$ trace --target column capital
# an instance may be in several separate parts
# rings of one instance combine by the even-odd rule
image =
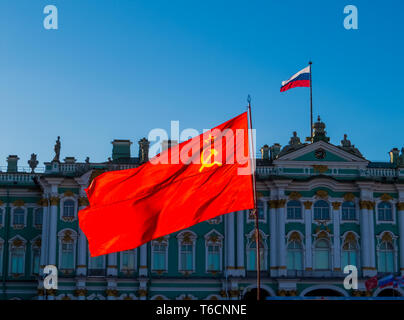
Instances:
[[[277,208],[284,208],[286,204],[286,201],[288,200],[284,199],[279,199],[277,202]]]
[[[46,207],[48,206],[48,199],[44,198],[41,198],[37,203],[39,206]]]
[[[59,205],[60,199],[60,198],[56,196],[51,196],[49,200],[50,200],[50,204],[51,206],[55,206]]]
[[[333,210],[339,210],[341,206],[341,202],[332,202]]]
[[[365,200],[361,200],[359,203],[360,209],[362,209],[373,210],[375,206],[375,203],[373,201]]]
[[[271,200],[268,202],[270,206],[270,209],[276,209],[277,207],[277,200]]]
[[[397,207],[398,211],[404,211],[404,202],[399,202],[398,204],[397,202]]]
[[[88,197],[81,197],[78,199],[78,203],[79,207],[86,206],[90,205],[89,204],[89,202],[87,198]]]
[[[312,206],[313,202],[311,201],[306,201],[303,203],[306,210],[310,210]]]

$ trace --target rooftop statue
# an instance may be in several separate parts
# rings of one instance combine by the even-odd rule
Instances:
[[[60,136],[58,136],[55,146],[54,145],[55,156],[53,160],[53,161],[60,162],[60,153],[61,147]]]
[[[344,147],[351,147],[351,143],[350,140],[347,139],[347,134],[344,134],[344,138],[345,139],[341,140],[341,146]]]
[[[29,165],[31,169],[31,173],[34,173],[35,172],[35,168],[36,168],[39,162],[37,160],[37,155],[33,153],[32,155],[31,153],[31,157],[29,161],[28,162]]]

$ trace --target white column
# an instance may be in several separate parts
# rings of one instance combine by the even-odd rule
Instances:
[[[370,249],[369,256],[369,264],[370,270],[369,275],[374,277],[377,273],[376,265],[375,252],[375,236],[374,217],[375,219],[374,210],[374,202],[369,201],[368,204],[368,218],[369,238],[370,242],[369,251]]]
[[[278,220],[278,270],[279,270],[278,274],[279,276],[286,275],[287,271],[286,262],[286,250],[285,227],[285,218],[286,220],[285,212],[285,208],[286,200],[281,198],[278,202],[277,216]]]
[[[341,266],[341,255],[340,234],[340,218],[341,202],[334,202],[332,203],[333,209],[333,234],[334,260],[333,258],[334,262],[333,270],[336,271],[341,271],[341,267],[343,268],[346,266]]]
[[[234,237],[235,225],[234,212],[232,212],[225,215],[227,219],[227,234],[225,235],[225,239],[227,239],[227,252],[228,256],[227,261],[227,271],[228,275],[234,275],[235,265],[235,235]]]
[[[369,257],[370,249],[370,245],[368,216],[369,216],[368,211],[368,201],[360,201],[360,215],[361,249],[361,259],[362,261],[361,265],[364,276],[368,276],[370,269],[370,255]]]
[[[85,235],[83,231],[79,228],[78,245],[78,257],[76,269],[76,275],[79,276],[84,276],[86,275],[87,263],[87,240]],[[80,198],[79,199],[79,210],[83,209],[88,205],[88,201],[86,197],[82,197]]]
[[[399,251],[400,271],[401,275],[404,275],[404,202],[399,202],[397,205],[399,229]]]
[[[312,259],[312,203],[311,201],[308,201],[304,202],[304,208],[305,208],[304,212],[305,234],[305,271],[311,271],[313,270]]]
[[[278,238],[276,212],[277,202],[276,200],[270,200],[269,203],[269,207],[270,207],[269,211],[269,216],[270,234],[269,238],[270,248],[269,253],[270,251],[270,275],[273,276],[277,276],[277,238]]]
[[[245,257],[244,228],[244,223],[247,212],[246,210],[242,211],[237,212],[237,270],[239,275],[241,276],[245,276]]]
[[[50,206],[49,227],[50,225],[49,234],[49,259],[48,261],[50,265],[57,265],[56,253],[57,243],[57,226],[58,212],[58,208],[60,200],[57,196],[54,196],[50,198]]]
[[[117,253],[116,252],[108,254],[107,259],[108,263],[107,264],[107,276],[117,276]]]
[[[43,199],[42,198],[41,203],[43,210],[43,222],[42,226],[41,245],[41,255],[40,259],[41,271],[40,269],[42,275],[43,273],[43,269],[48,263],[48,240],[49,220],[48,207],[47,202],[48,204],[48,199]]]
[[[147,276],[147,244],[148,243],[144,244],[140,247],[140,261],[139,272],[139,276]]]

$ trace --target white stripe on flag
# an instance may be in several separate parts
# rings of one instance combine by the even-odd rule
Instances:
[[[307,66],[307,67],[303,69],[297,73],[287,80],[282,82],[282,86],[286,85],[286,84],[294,79],[300,75],[300,74],[305,73],[310,73],[310,66]]]

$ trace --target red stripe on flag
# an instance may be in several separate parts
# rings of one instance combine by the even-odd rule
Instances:
[[[283,92],[288,90],[292,88],[299,87],[310,87],[310,80],[296,80],[288,83],[284,86],[281,87],[280,92]]]

